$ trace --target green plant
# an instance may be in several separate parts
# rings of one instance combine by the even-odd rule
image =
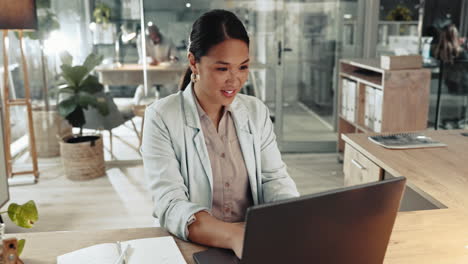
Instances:
[[[99,81],[97,77],[90,74],[93,69],[102,62],[103,57],[91,54],[86,58],[84,63],[81,65],[72,66],[73,58],[68,52],[64,52],[60,54],[60,56],[62,62],[61,69],[62,71],[61,76],[65,82],[63,85],[59,86],[57,100],[59,100],[58,104],[58,112],[63,117],[74,127],[79,127],[80,131],[79,135],[82,136],[83,125],[85,124],[84,110],[87,110],[90,106],[95,108],[103,115],[107,115],[109,112],[107,104],[104,96],[98,96],[97,94],[103,92],[103,85]],[[60,95],[63,95],[62,99]]]
[[[409,8],[406,7],[402,5],[397,5],[394,9],[390,11],[386,18],[387,20],[394,21],[411,21],[412,19],[412,14]]]
[[[38,213],[37,208],[34,201],[31,200],[26,203],[22,205],[19,205],[15,203],[10,204],[7,211],[1,212],[0,213],[1,214],[7,213],[11,221],[20,227],[25,228],[32,228],[35,223],[38,219]],[[25,245],[25,239],[18,240],[18,255],[20,255]]]
[[[110,22],[111,10],[109,6],[103,3],[99,3],[101,4],[97,4],[93,12],[93,15],[96,23],[99,24],[106,24]]]

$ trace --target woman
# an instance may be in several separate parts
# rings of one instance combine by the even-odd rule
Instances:
[[[458,31],[455,25],[450,23],[442,28],[439,34],[439,40],[434,50],[434,56],[438,59],[443,62],[452,64],[458,60],[468,60],[468,55],[463,47],[464,43],[464,39],[460,38]]]
[[[193,24],[188,52],[189,67],[181,84],[181,91],[156,102],[146,109],[142,152],[145,174],[149,181],[155,207],[154,216],[159,218],[162,226],[175,235],[183,239],[210,246],[232,249],[241,258],[244,230],[243,223],[247,207],[298,196],[296,186],[288,174],[277,146],[272,124],[267,107],[259,100],[254,97],[238,94],[248,77],[249,55],[249,38],[244,27],[238,18],[231,12],[222,10],[213,10],[203,15]]]

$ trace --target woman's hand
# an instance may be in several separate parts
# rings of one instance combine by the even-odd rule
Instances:
[[[241,259],[243,250],[244,232],[244,223],[233,223],[232,226],[231,246],[231,248],[239,259]]]
[[[244,234],[244,222],[236,223],[230,223],[221,221],[212,216],[207,211],[201,211],[195,214],[196,221],[188,226],[189,234],[189,239],[193,242],[208,246],[221,248],[232,249],[238,258],[242,257]]]

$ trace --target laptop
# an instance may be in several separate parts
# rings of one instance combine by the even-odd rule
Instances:
[[[209,264],[238,263],[243,264],[266,263],[272,264],[279,263],[305,263],[338,264],[342,263],[353,264],[370,264],[383,263],[385,254],[405,186],[406,178],[398,177],[382,181],[335,190],[267,204],[250,207],[247,212],[245,233],[242,260],[238,259],[232,250],[212,248],[201,252],[196,253],[192,256],[197,264]]]

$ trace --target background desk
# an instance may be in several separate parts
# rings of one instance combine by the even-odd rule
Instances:
[[[137,64],[125,64],[118,67],[114,66],[106,67],[100,67],[96,69],[99,77],[99,81],[105,86],[108,92],[108,85],[139,85],[144,83],[143,78],[143,65]],[[178,85],[182,76],[185,72],[188,66],[180,63],[164,66],[160,65],[156,66],[147,66],[148,85]],[[266,70],[269,68],[266,64],[255,62],[250,63],[249,77],[254,90],[254,95],[264,101],[266,97],[264,84],[259,86],[258,81],[254,73],[256,71]]]
[[[99,80],[104,86],[115,85],[136,85],[143,84],[143,65],[135,64],[125,64],[119,67],[111,66],[113,67],[104,67],[96,68],[99,76]],[[147,69],[148,83],[150,85],[155,85],[178,84],[182,75],[185,71],[187,67],[181,64],[174,64],[166,66],[152,66],[148,65]]]

